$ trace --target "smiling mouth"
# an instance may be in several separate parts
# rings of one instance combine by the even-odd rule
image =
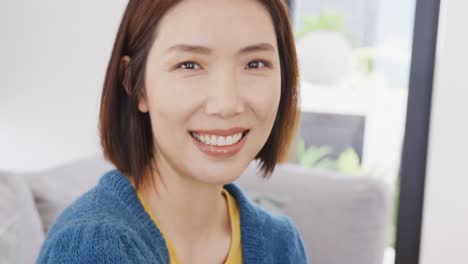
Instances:
[[[209,146],[216,146],[220,147],[227,146],[231,146],[237,144],[251,131],[248,129],[241,132],[232,134],[227,136],[221,136],[210,134],[198,133],[193,131],[189,131],[189,133],[194,139],[203,144]]]

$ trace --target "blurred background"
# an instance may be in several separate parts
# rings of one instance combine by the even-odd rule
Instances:
[[[355,226],[342,222],[346,235],[310,231],[314,236],[323,238],[332,250],[334,241],[345,240],[362,246],[361,251],[370,250],[365,243],[381,245],[363,261],[352,261],[353,252],[343,253],[342,259],[349,259],[349,263],[394,263],[401,161],[406,122],[416,4],[416,0],[290,0],[290,8],[300,66],[301,104],[302,120],[291,154],[290,165],[303,168],[305,174],[358,183],[354,194],[343,182],[343,191],[329,196],[322,194],[322,198],[338,208],[354,197],[359,196],[346,208],[357,212],[354,220],[376,234],[374,241],[355,232]],[[2,39],[0,49],[4,52],[0,72],[3,83],[0,89],[0,170],[20,175],[30,175],[101,155],[97,128],[99,101],[106,67],[120,19],[127,1],[64,1],[48,0],[38,1],[0,1]],[[438,57],[444,56],[437,68],[440,77],[436,83],[435,119],[432,125],[438,138],[430,138],[440,152],[431,154],[428,188],[440,188],[444,186],[436,177],[457,177],[444,189],[427,189],[427,199],[434,202],[434,208],[426,211],[436,220],[450,200],[429,197],[448,195],[453,187],[467,182],[459,177],[468,176],[464,168],[446,164],[466,157],[467,141],[460,131],[468,132],[466,118],[451,118],[468,112],[465,104],[455,104],[460,108],[452,109],[452,102],[457,98],[468,98],[465,87],[468,80],[461,75],[450,75],[467,68],[467,52],[456,43],[468,43],[465,30],[461,27],[463,15],[457,11],[468,8],[465,2],[442,0],[441,19],[447,31],[439,29],[439,38]],[[434,220],[428,222],[425,231],[431,242],[423,244],[423,252],[429,252],[423,263],[462,263],[463,252],[459,251],[455,254],[443,251],[437,256],[432,252],[442,246],[431,241],[450,241],[439,229],[449,223]],[[295,217],[308,220],[299,220],[301,231],[309,235],[305,222],[313,225],[315,217],[329,212],[317,204],[317,210],[305,211]],[[268,193],[257,196],[259,203],[281,212],[282,197]],[[323,256],[321,263],[345,263],[329,257],[330,262],[323,262],[328,256]],[[463,236],[458,243],[467,242],[468,232],[465,226]],[[452,256],[452,261],[442,261],[444,254]],[[363,200],[366,190],[375,195]],[[453,135],[447,131],[453,132],[458,140],[448,141]],[[443,212],[448,216],[459,208]],[[309,245],[310,254],[314,254],[314,245]],[[446,146],[441,142],[450,142],[456,145]],[[360,187],[378,185],[377,189]],[[458,48],[458,53],[451,53],[453,48]],[[456,60],[461,56],[465,58],[464,62]],[[338,219],[331,219],[332,223],[338,224]],[[446,90],[448,84],[455,90]],[[450,31],[448,24],[457,29]],[[365,211],[374,206],[375,211]],[[438,89],[443,86],[446,94]],[[36,203],[39,198],[33,192]]]

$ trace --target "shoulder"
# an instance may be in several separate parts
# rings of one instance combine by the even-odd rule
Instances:
[[[40,254],[37,263],[111,263],[118,258],[120,263],[131,263],[131,260],[117,249],[125,247],[129,242],[125,236],[115,228],[102,223],[89,223],[85,224],[81,224],[65,226],[57,230],[51,230],[47,238],[42,246]]]
[[[146,256],[137,246],[138,243],[126,228],[103,222],[90,222],[88,223],[78,223],[62,227],[49,234],[41,249],[37,263],[127,263],[137,263]]]
[[[260,254],[261,259],[266,263],[287,263],[304,264],[308,263],[308,258],[303,241],[296,225],[290,217],[280,214],[272,213],[257,205],[250,205],[257,212],[251,216],[255,216],[256,220],[249,220],[255,228],[249,228],[248,233],[252,232],[255,234],[246,234],[247,237],[251,239],[259,239],[259,251],[255,254]]]
[[[225,185],[225,187],[236,199],[239,204],[242,218],[241,223],[243,229],[243,243],[254,244],[258,243],[252,241],[258,241],[261,248],[259,252],[263,252],[262,258],[267,263],[296,263],[298,264],[307,263],[307,256],[303,241],[293,220],[287,216],[270,212],[261,207],[251,200],[241,188],[236,184]]]
[[[298,233],[296,226],[292,219],[288,216],[271,213],[262,208],[259,207],[258,210],[259,213],[264,220],[264,226],[270,230],[271,236],[276,236],[284,238],[287,238]],[[284,236],[289,235],[291,236]]]
[[[142,263],[146,262],[157,263],[163,263],[158,249],[153,244],[147,243],[141,234],[146,228],[145,224],[138,220],[143,211],[139,209],[131,199],[115,191],[101,180],[98,185],[81,196],[65,209],[55,221],[48,233],[40,253],[37,263]],[[110,176],[106,174],[103,179]]]
[[[134,204],[122,202],[126,197],[122,198],[110,188],[103,183],[103,179],[110,176],[111,172],[104,174],[99,183],[91,189],[81,195],[65,208],[55,220],[49,231],[50,234],[60,231],[63,227],[74,226],[84,226],[82,227],[101,225],[105,225],[109,223],[114,223],[124,225],[131,222],[132,212]]]
[[[115,263],[133,263],[127,258],[126,260],[124,252],[120,252],[118,248],[124,248],[133,243],[130,229],[125,227],[121,220],[116,217],[112,209],[116,207],[115,202],[110,198],[108,194],[103,193],[100,189],[95,187],[77,199],[63,211],[55,221],[48,233],[45,241],[42,247],[37,263],[114,263],[113,259],[118,257],[119,261]]]
[[[307,255],[305,249],[304,244],[297,227],[293,220],[288,216],[271,213],[261,208],[258,208],[259,215],[264,219],[263,232],[262,232],[267,254],[276,263],[307,263]]]
[[[49,231],[49,233],[54,233],[66,226],[86,226],[92,223],[104,223],[117,220],[119,215],[118,211],[125,214],[125,208],[113,194],[106,191],[105,189],[98,185],[79,197],[62,211],[54,222]]]

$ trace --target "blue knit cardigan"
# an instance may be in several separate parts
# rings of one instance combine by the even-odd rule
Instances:
[[[165,241],[160,231],[145,211],[138,199],[135,190],[126,177],[119,170],[114,169],[103,175],[95,187],[80,197],[67,208],[63,212],[56,220],[49,231],[38,258],[37,263],[81,263],[110,263],[114,264],[133,263],[153,263],[164,264],[169,263],[169,256]],[[244,264],[276,263],[281,264],[298,264],[307,263],[307,257],[302,240],[293,222],[288,217],[271,214],[254,204],[234,182],[223,187],[235,198],[239,205],[241,221],[241,239]]]

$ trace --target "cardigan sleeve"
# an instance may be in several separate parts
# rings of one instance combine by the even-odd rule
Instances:
[[[51,234],[49,234],[41,249],[41,251],[36,263],[39,264],[57,264],[61,263],[74,264],[85,264],[89,263],[104,264],[102,263],[123,264],[144,263],[145,259],[141,251],[137,247],[130,237],[125,234],[125,229],[120,229],[108,224],[81,224],[77,226],[64,227]]]

